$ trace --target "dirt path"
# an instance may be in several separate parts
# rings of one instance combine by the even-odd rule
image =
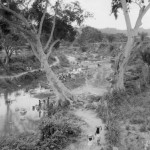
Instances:
[[[99,117],[98,119],[96,112],[93,111],[95,110],[85,110],[87,109],[83,107],[83,109],[78,109],[74,110],[73,114],[74,114],[78,117],[83,121],[86,123],[84,124],[81,123],[80,126],[82,131],[81,138],[80,136],[76,143],[73,143],[66,148],[65,150],[101,150],[101,148],[106,148],[106,144],[105,135],[106,131],[105,129],[105,125]],[[86,97],[89,95],[100,96],[101,96],[108,91],[107,90],[106,88],[110,85],[106,82],[105,84],[102,84],[102,86],[96,87],[89,83],[87,83],[83,86],[72,90],[72,93],[78,96],[83,95]],[[102,127],[102,131],[100,133],[100,145],[97,144],[97,140],[92,140],[92,145],[89,145],[88,136],[95,135],[96,129],[97,126],[101,126]],[[103,67],[104,67],[103,72],[104,70],[104,69],[108,69],[108,74],[107,71],[105,75],[102,80],[102,81],[105,80],[106,75],[111,73],[111,68],[110,64],[104,64]],[[85,104],[89,102],[85,101],[84,101]],[[95,79],[92,80],[95,81]],[[82,101],[82,98],[81,99]]]
[[[102,122],[102,121],[99,117],[98,119],[95,112],[94,114],[94,112],[90,110],[79,109],[74,111],[74,114],[83,120],[85,122],[84,126],[82,123],[81,127],[82,133],[81,137],[77,142],[72,144],[68,146],[65,150],[100,150],[103,146],[104,148],[106,144],[105,141],[105,129],[104,131],[105,126]],[[94,135],[96,130],[97,125],[102,127],[102,130],[100,136],[100,144],[102,145],[98,145],[96,140],[94,140],[92,141],[92,145],[89,146],[88,143],[88,136],[90,135]]]
[[[101,150],[101,148],[106,146],[105,135],[105,131],[106,133],[105,129],[104,131],[105,125],[100,118],[98,118],[96,113],[92,110],[87,110],[84,108],[74,109],[73,114],[74,114],[81,119],[84,123],[84,124],[81,123],[79,124],[81,128],[82,132],[81,137],[80,136],[78,140],[77,138],[77,142],[72,144],[68,146],[65,150]],[[73,90],[72,92],[77,95],[81,95],[83,94],[87,96],[92,94],[93,95],[101,96],[102,95],[106,92],[107,92],[106,88],[103,87],[99,88],[94,87],[90,85],[84,85],[83,87],[79,87],[79,88]],[[102,145],[98,145],[96,139],[94,140],[92,140],[92,145],[89,146],[88,143],[88,136],[93,135],[95,135],[96,130],[97,129],[95,128],[99,126],[103,127],[102,128],[102,130],[100,134],[100,144]],[[87,102],[85,101],[84,101],[85,103]]]

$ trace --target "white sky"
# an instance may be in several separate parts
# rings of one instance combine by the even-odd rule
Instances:
[[[115,18],[113,14],[111,14],[111,0],[78,0],[83,8],[88,11],[89,11],[94,14],[94,18],[90,19],[87,19],[84,24],[87,25],[89,25],[96,28],[113,28],[122,29],[126,29],[126,27],[124,17],[122,11],[120,11],[117,21]],[[132,25],[134,25],[137,17],[139,8],[138,6],[133,4],[130,15],[131,19]],[[146,28],[144,29],[150,28],[150,10],[149,10],[142,20],[143,24],[141,27]],[[75,0],[66,0],[68,2],[73,1]]]

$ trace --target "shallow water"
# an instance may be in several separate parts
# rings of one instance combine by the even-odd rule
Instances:
[[[26,132],[35,132],[38,126],[38,122],[45,114],[46,116],[46,106],[47,100],[39,106],[39,100],[38,96],[41,94],[46,96],[49,95],[49,90],[44,89],[40,88],[34,88],[36,89],[28,90],[21,90],[10,93],[7,91],[3,92],[5,93],[0,94],[0,136],[5,136],[10,134],[14,134]]]

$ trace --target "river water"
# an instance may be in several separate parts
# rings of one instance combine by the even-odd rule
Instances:
[[[48,93],[50,93],[48,89],[40,88],[42,87],[36,87],[38,88],[28,90],[24,89],[19,90],[14,92],[9,93],[11,92],[5,91],[4,93],[0,94],[0,136],[5,136],[11,134],[16,134],[26,132],[35,132],[38,126],[38,123],[41,118],[45,115],[46,115],[46,105],[48,101],[47,98],[50,94]],[[40,103],[39,100],[39,99],[41,99]]]

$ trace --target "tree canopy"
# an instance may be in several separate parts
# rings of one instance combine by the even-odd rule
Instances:
[[[31,36],[31,35],[26,33],[30,30],[31,29],[32,29],[36,30],[40,28],[42,18],[44,13],[45,13],[44,18],[42,22],[42,31],[41,29],[42,36],[41,36],[43,40],[41,41],[47,41],[52,30],[54,21],[55,21],[55,29],[53,33],[53,40],[59,39],[61,40],[62,39],[66,40],[73,41],[76,34],[76,32],[72,26],[72,22],[76,22],[79,25],[83,22],[85,18],[91,16],[91,14],[81,9],[79,2],[74,2],[67,4],[65,4],[61,1],[56,2],[55,5],[50,4],[49,1],[43,0],[34,0],[31,4],[30,0],[13,0],[9,1],[3,0],[1,2],[1,6],[0,13],[2,17],[0,19],[0,26],[4,33],[7,34],[10,32],[10,23],[13,27],[16,25],[20,31],[25,31],[27,36]],[[49,11],[44,11],[47,7]]]
[[[83,45],[87,43],[99,42],[102,41],[103,37],[103,35],[100,30],[96,29],[92,27],[86,26],[88,27],[83,28],[82,31],[82,32],[78,39],[78,43],[81,45]]]
[[[118,10],[121,9],[122,9],[122,7],[121,0],[112,0],[112,8],[111,6],[112,10],[113,15],[114,13],[115,18],[119,17],[118,16]],[[134,3],[135,4],[139,6],[140,8],[145,7],[145,0],[126,0],[126,2],[128,6],[127,6],[129,11],[130,7],[130,5]]]

